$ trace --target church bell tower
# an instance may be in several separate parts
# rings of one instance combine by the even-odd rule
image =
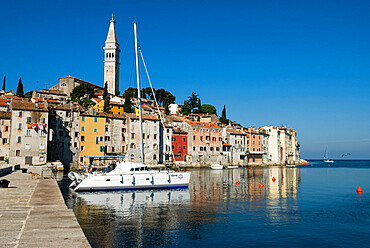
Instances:
[[[108,34],[106,39],[104,49],[105,53],[104,68],[104,86],[107,82],[108,93],[114,95],[118,92],[119,88],[119,55],[120,51],[119,46],[116,35],[114,15],[112,13],[112,19],[110,23]]]

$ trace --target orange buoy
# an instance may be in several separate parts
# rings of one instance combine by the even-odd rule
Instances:
[[[276,180],[275,176],[274,178],[273,176],[272,181],[275,182]]]
[[[236,185],[240,185],[240,181],[238,180],[236,180]]]
[[[252,171],[252,168],[249,169]]]
[[[260,183],[259,184],[259,188],[263,188],[264,186],[264,184]]]
[[[359,186],[358,185],[357,191],[358,193],[362,193],[363,191],[361,187]]]

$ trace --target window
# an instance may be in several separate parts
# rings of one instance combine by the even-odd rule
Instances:
[[[97,132],[97,130],[98,129],[94,128],[94,132]]]
[[[197,150],[196,149],[195,145],[194,147],[193,145],[193,151]]]
[[[153,160],[156,160],[157,158],[156,154],[153,155]]]
[[[85,136],[81,136],[81,141],[85,141]]]
[[[105,136],[105,141],[110,141],[110,136]]]
[[[8,130],[8,126],[4,126],[4,132],[7,132]]]
[[[45,148],[45,144],[40,144],[40,150],[44,150]]]
[[[22,129],[22,123],[17,123],[17,129],[20,130]]]
[[[193,140],[195,141],[196,140],[196,136],[193,136]]]
[[[96,124],[97,120],[97,117],[94,117],[94,121]]]
[[[3,138],[2,140],[2,144],[7,144],[8,143],[7,138]]]
[[[133,143],[131,143],[130,146],[131,149],[135,149],[135,144]]]
[[[125,146],[122,146],[122,152],[124,152],[125,148]]]
[[[45,136],[46,134],[45,130],[41,130],[40,135],[41,136]]]
[[[21,143],[21,136],[17,136],[17,143]]]
[[[222,141],[222,137],[219,137],[219,141]]]
[[[96,137],[96,144],[99,144],[99,137]]]
[[[122,132],[126,132],[126,129],[124,128],[122,128]]]
[[[84,147],[85,146],[81,145],[81,151],[84,151]]]
[[[157,139],[157,134],[154,134],[154,139]]]
[[[131,139],[134,139],[135,138],[135,134],[133,132],[131,135]]]
[[[16,150],[16,156],[19,156],[17,157],[21,156],[20,150]]]
[[[77,145],[77,142],[74,142],[74,146],[76,149]]]
[[[200,136],[200,140],[202,141],[203,140],[203,136]]]
[[[186,148],[186,146],[183,146],[184,151]]]
[[[212,141],[216,141],[216,137],[212,137]]]
[[[81,131],[84,132],[85,131],[85,127],[83,126],[81,126]]]
[[[19,111],[18,113],[18,117],[22,117],[22,111]]]
[[[25,149],[29,150],[30,148],[30,144],[25,144]]]
[[[80,162],[83,163],[83,157],[80,157]]]
[[[183,138],[183,142],[186,142],[186,138]]]
[[[173,136],[171,140],[173,141],[176,141],[176,138],[174,137]],[[195,137],[195,136],[194,135],[194,137]]]
[[[103,142],[103,136],[100,137],[100,142]]]
[[[209,141],[210,140],[210,136],[206,136],[206,140]]]
[[[107,132],[109,131],[108,126],[105,127],[105,128],[106,133]]]
[[[32,122],[32,118],[31,117],[27,117],[27,123],[31,123]]]
[[[172,151],[174,149],[174,145],[172,145]]]
[[[214,147],[210,147],[210,151],[214,151]]]
[[[67,84],[63,82],[61,85],[61,87],[65,87],[66,85]]]
[[[216,151],[219,151],[221,149],[218,147],[216,147]]]
[[[29,129],[27,130],[26,131],[26,136],[31,136],[31,130]]]
[[[203,151],[203,147],[201,145],[200,150],[201,151]]]
[[[206,129],[207,133],[209,130],[210,129]]]
[[[204,147],[204,151],[206,151],[206,147]]]
[[[85,116],[82,116],[81,119],[83,123],[85,120]]]
[[[113,148],[112,146],[112,152],[116,151],[115,150],[114,146]]]

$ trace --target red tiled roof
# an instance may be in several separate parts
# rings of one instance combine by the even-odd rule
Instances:
[[[207,127],[220,128],[219,126],[213,123],[210,123],[198,122],[186,120],[186,124],[187,123],[191,126],[203,127]]]
[[[10,119],[11,117],[11,112],[1,111],[0,112],[0,118],[5,119]]]
[[[143,119],[148,120],[160,120],[159,118],[152,115],[144,115],[143,113],[142,117]],[[125,113],[125,115],[131,119],[139,119],[139,117],[132,113]]]
[[[238,135],[247,135],[245,133],[235,129],[227,129],[226,131],[231,134]]]
[[[12,105],[12,109],[22,110],[39,111],[48,111],[47,107],[46,109],[44,105],[45,104],[39,103],[35,103],[23,101],[13,101]]]

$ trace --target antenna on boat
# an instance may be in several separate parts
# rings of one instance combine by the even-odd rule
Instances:
[[[138,91],[138,100],[139,116],[140,128],[140,132],[141,152],[141,161],[144,165],[144,152],[143,135],[142,118],[141,99],[141,88],[140,84],[139,65],[139,56],[138,52],[139,46],[138,46],[137,27],[137,23],[134,23],[134,28],[135,44],[135,48],[136,68],[137,85]]]

